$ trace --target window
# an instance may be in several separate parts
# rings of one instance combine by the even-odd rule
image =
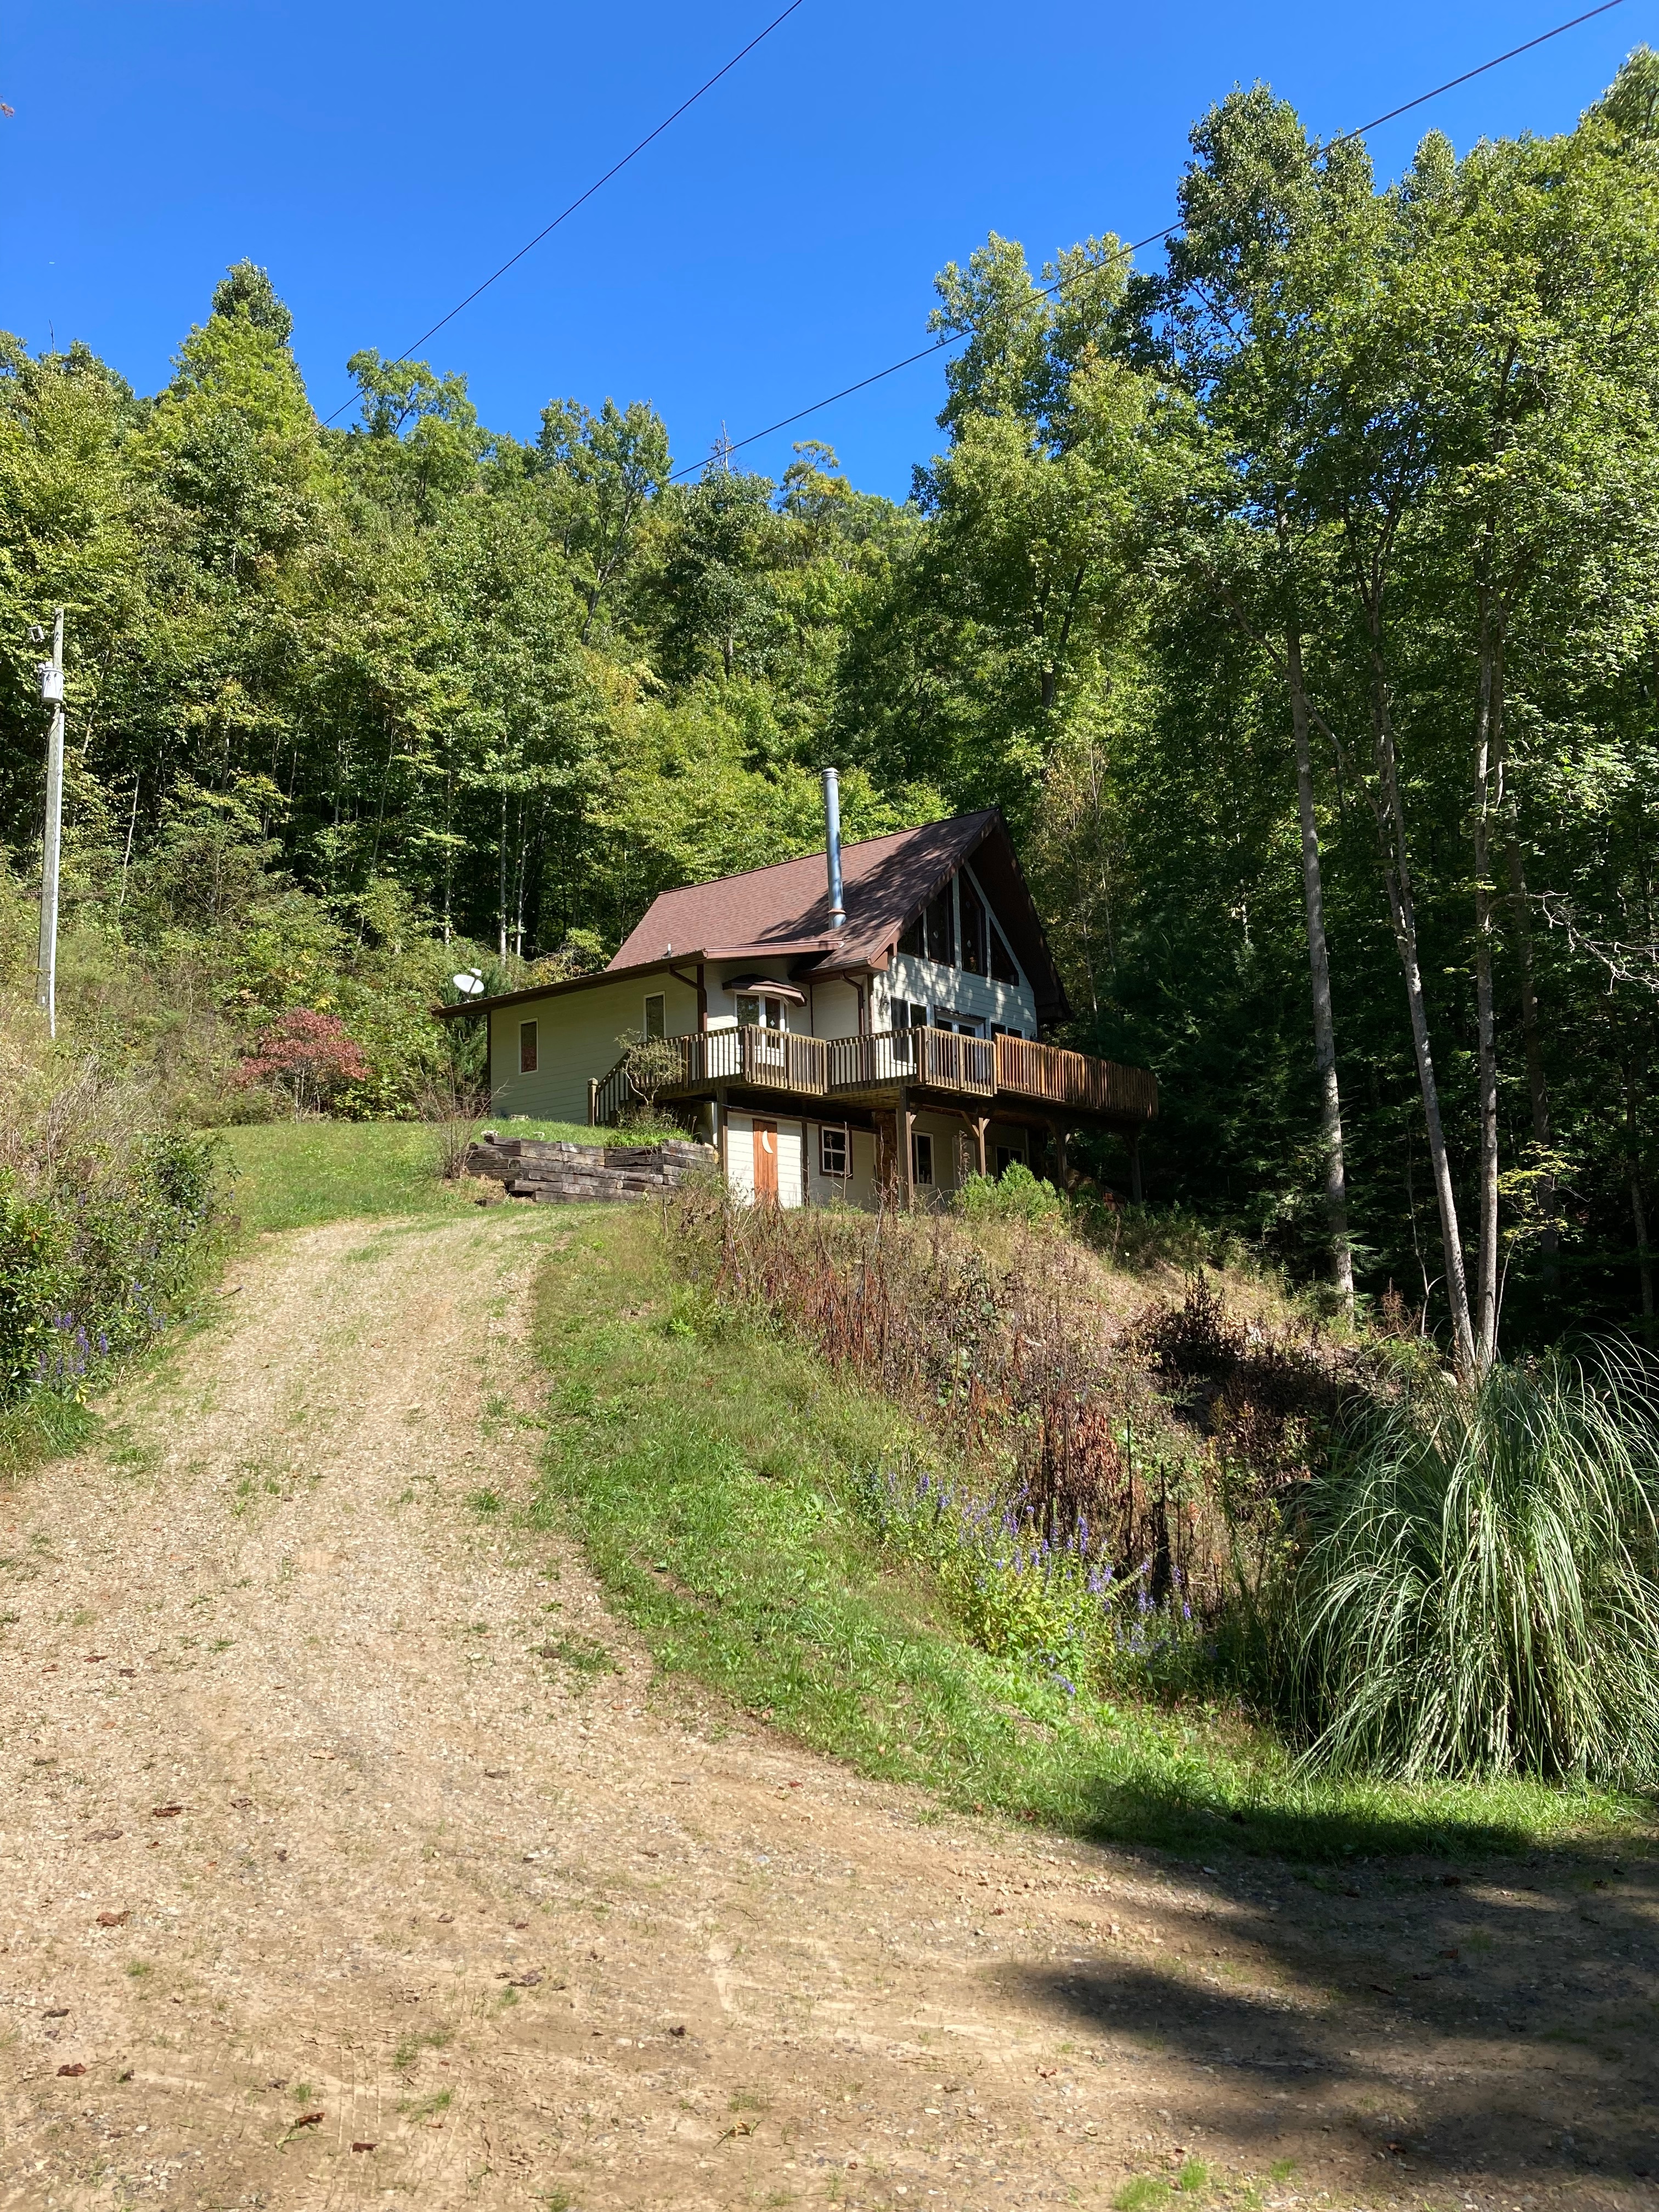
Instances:
[[[846,1128],[819,1127],[819,1165],[821,1176],[845,1180],[850,1172],[848,1133]]]
[[[645,997],[643,1031],[645,1037],[648,1039],[665,1037],[665,994],[653,994]]]
[[[1009,1167],[1015,1164],[1024,1164],[1025,1156],[1024,1147],[999,1143],[994,1149],[995,1171],[998,1177],[1001,1177]]]
[[[535,1073],[538,1066],[538,1024],[535,1020],[520,1022],[519,1031],[519,1060],[520,1074]]]
[[[961,915],[961,966],[969,973],[982,976],[988,971],[988,918],[984,903],[967,876],[963,874],[957,878]]]
[[[951,887],[948,884],[926,909],[925,927],[927,957],[942,964],[953,967],[956,963],[956,940]]]
[[[894,998],[890,1003],[890,1027],[895,1032],[927,1026],[928,1011],[927,1006]]]
[[[931,1186],[933,1182],[933,1146],[932,1134],[919,1131],[913,1133],[913,1168],[915,1182],[919,1186]]]
[[[913,957],[926,957],[926,949],[923,919],[919,915],[904,932],[898,940],[898,951]]]
[[[1018,966],[997,924],[992,920],[989,928],[989,961],[991,979],[1006,985],[1017,986],[1019,981]]]
[[[983,1036],[984,1024],[976,1018],[960,1015],[942,1007],[935,1007],[933,1011],[933,1025],[935,1029],[975,1037]]]
[[[740,1026],[752,1026],[781,1030],[784,1026],[782,1002],[757,994],[743,994],[737,996],[735,1001],[738,1022]]]
[[[990,1025],[990,1035],[994,1037],[1005,1036],[1028,1041],[1034,1041],[1026,1037],[1026,1033],[1017,1027],[993,1022]]]

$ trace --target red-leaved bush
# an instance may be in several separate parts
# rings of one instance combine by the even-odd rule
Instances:
[[[243,1085],[263,1085],[284,1091],[292,1098],[296,1120],[309,1108],[319,1109],[344,1086],[368,1079],[371,1071],[362,1052],[337,1016],[298,1007],[279,1016],[265,1030],[256,1049],[245,1058],[237,1072],[236,1081]]]

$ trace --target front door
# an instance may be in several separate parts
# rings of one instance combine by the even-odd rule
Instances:
[[[754,1188],[757,1202],[777,1203],[779,1191],[778,1168],[778,1134],[776,1123],[757,1120],[753,1125],[754,1164]]]

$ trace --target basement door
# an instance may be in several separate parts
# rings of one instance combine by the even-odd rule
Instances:
[[[756,1202],[776,1205],[779,1201],[778,1132],[776,1122],[757,1120],[753,1123],[754,1191]]]

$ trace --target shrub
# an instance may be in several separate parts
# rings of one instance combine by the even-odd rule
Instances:
[[[1063,1212],[1065,1201],[1053,1185],[1034,1175],[1023,1163],[1013,1162],[1000,1177],[975,1175],[967,1179],[957,1195],[960,1210],[969,1218],[1019,1221],[1033,1226],[1047,1219],[1057,1219]]]
[[[15,1401],[34,1385],[52,1338],[54,1316],[62,1304],[66,1285],[58,1225],[46,1209],[27,1202],[14,1189],[0,1187],[0,1406]]]
[[[681,1266],[720,1304],[760,1312],[813,1345],[830,1363],[929,1423],[965,1473],[949,1498],[888,1489],[879,1509],[891,1528],[927,1519],[934,1562],[970,1632],[996,1645],[1006,1634],[1054,1649],[1058,1617],[1077,1623],[1097,1674],[1105,1657],[1150,1659],[1170,1624],[1212,1620],[1232,1591],[1237,1547],[1217,1490],[1213,1455],[1158,1401],[1101,1297],[1101,1273],[1091,1257],[1041,1217],[1035,1229],[1018,1219],[984,1244],[948,1217],[745,1207],[688,1190],[675,1208]],[[1237,1484],[1240,1516],[1271,1510]]]
[[[285,1091],[291,1099],[295,1120],[308,1108],[319,1110],[349,1086],[368,1081],[371,1072],[366,1060],[338,1016],[301,1007],[279,1015],[265,1030],[255,1051],[245,1058],[238,1074],[239,1083]]]
[[[422,1120],[434,1126],[438,1138],[438,1169],[444,1181],[455,1181],[464,1173],[468,1151],[487,1111],[489,1099],[486,1090],[451,1068],[441,1079],[425,1087],[417,1100]]]
[[[15,1405],[40,1390],[78,1397],[106,1364],[149,1340],[165,1324],[197,1279],[211,1244],[217,1209],[216,1164],[210,1139],[155,1127],[149,1102],[127,1079],[110,1080],[93,1054],[75,1056],[46,1041],[34,1014],[0,1004],[0,1407]]]
[[[1287,1591],[1287,1631],[1279,1644],[1279,1668],[1296,1716],[1311,1738],[1307,1761],[1329,1769],[1378,1771],[1409,1780],[1515,1772],[1650,1785],[1659,1776],[1659,1369],[1633,1348],[1613,1347],[1584,1364],[1558,1354],[1534,1364],[1499,1364],[1473,1389],[1436,1380],[1373,1408],[1350,1431],[1330,1474],[1310,1490]]]
[[[1137,1334],[1150,1364],[1166,1376],[1183,1378],[1227,1375],[1245,1356],[1247,1339],[1243,1329],[1228,1311],[1224,1299],[1200,1270],[1188,1277],[1180,1308],[1160,1303],[1146,1310]]]
[[[678,1078],[683,1062],[678,1042],[663,1036],[648,1036],[642,1031],[624,1031],[617,1040],[621,1054],[621,1066],[635,1102],[631,1111],[642,1121],[654,1121],[659,1094]]]
[[[78,1394],[109,1364],[146,1343],[165,1326],[198,1274],[217,1208],[211,1140],[185,1133],[149,1135],[112,1148],[101,1160],[82,1159],[77,1177],[54,1181],[42,1194],[26,1200],[13,1188],[0,1190],[0,1403],[16,1402],[38,1388]]]

